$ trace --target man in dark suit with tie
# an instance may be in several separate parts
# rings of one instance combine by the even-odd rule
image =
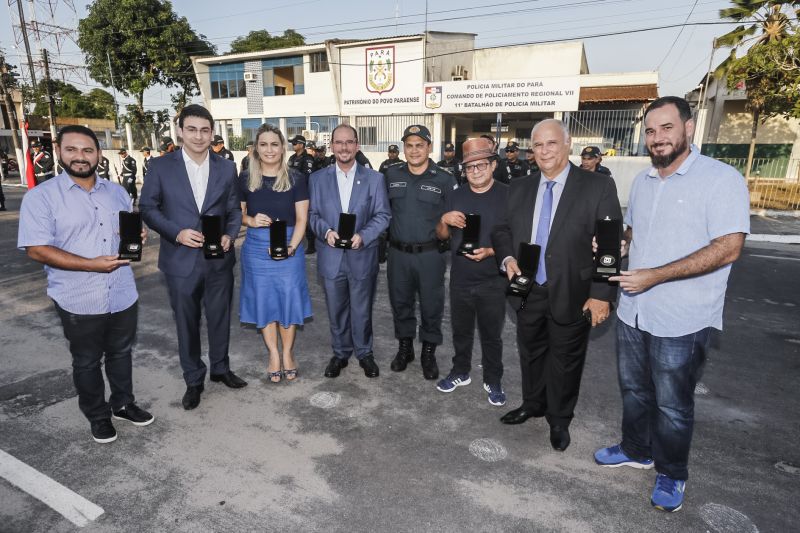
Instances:
[[[511,278],[521,273],[517,260],[519,244],[531,242],[542,246],[534,287],[526,298],[510,297],[510,303],[517,312],[517,340],[522,373],[523,404],[500,419],[505,424],[520,424],[529,418],[545,416],[550,426],[550,441],[554,450],[563,451],[570,445],[569,427],[577,400],[590,328],[606,320],[610,312],[610,303],[616,299],[617,288],[605,282],[593,282],[592,242],[597,219],[621,219],[621,209],[612,178],[585,171],[569,162],[571,143],[569,132],[561,121],[549,119],[536,124],[532,132],[532,145],[540,171],[525,180],[512,180],[508,196],[508,207],[491,236],[500,268]]]
[[[183,107],[177,122],[184,142],[182,149],[152,160],[141,195],[140,208],[144,221],[161,236],[159,260],[159,269],[164,272],[177,327],[180,360],[187,389],[182,402],[186,410],[198,407],[204,387],[206,366],[201,357],[200,327],[201,303],[206,313],[209,347],[210,379],[232,388],[241,388],[248,384],[230,371],[228,354],[230,330],[230,314],[235,256],[233,244],[241,225],[242,213],[235,186],[236,164],[208,151],[213,132],[213,118],[206,108],[196,105]],[[215,215],[221,217],[223,234],[221,240],[224,256],[220,259],[207,259],[202,249],[204,241],[201,223],[202,215]]]
[[[372,312],[379,268],[378,263],[378,236],[388,228],[391,215],[383,176],[378,172],[358,164],[355,157],[359,149],[357,133],[353,127],[342,123],[332,131],[332,146],[336,160],[335,164],[314,172],[310,178],[310,224],[319,241],[317,262],[319,277],[325,293],[332,338],[332,347],[334,354],[325,370],[325,377],[336,378],[349,359],[354,353],[367,378],[379,376],[379,368],[375,362],[373,352]],[[337,247],[339,217],[342,212],[356,215],[352,247],[348,249]]]

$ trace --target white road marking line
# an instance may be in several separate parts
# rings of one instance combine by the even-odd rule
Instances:
[[[22,490],[46,504],[78,527],[83,527],[103,514],[104,510],[71,490],[3,451],[0,449],[0,476]]]
[[[800,258],[789,257],[773,256],[767,255],[753,254],[749,254],[750,257],[754,257],[770,259],[785,260],[796,261],[800,261]]]

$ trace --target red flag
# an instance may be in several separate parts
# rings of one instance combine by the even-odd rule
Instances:
[[[24,173],[26,180],[27,189],[32,189],[36,184],[33,163],[29,148],[28,127],[28,121],[26,120],[23,125],[23,134],[22,136],[24,156]]]

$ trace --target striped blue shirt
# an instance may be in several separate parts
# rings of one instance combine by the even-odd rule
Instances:
[[[750,233],[749,194],[744,177],[731,166],[700,154],[698,148],[693,145],[689,156],[675,173],[661,180],[655,167],[641,173],[634,179],[624,223],[632,227],[633,237],[630,248],[629,270],[658,267],[683,258],[710,244],[712,240],[733,233]],[[724,300],[731,264],[706,274],[659,284],[643,292],[635,294],[621,293],[618,314],[619,320],[659,337],[679,337],[710,327],[721,330]]]
[[[86,191],[73,181],[65,172],[57,176],[39,185],[25,194],[20,211],[18,246],[21,250],[31,246],[48,245],[85,258],[119,254],[119,212],[132,210],[132,201],[121,186],[98,178],[92,190]],[[131,266],[123,266],[110,273],[70,271],[44,266],[48,281],[47,294],[62,308],[71,313],[84,315],[113,313],[125,310],[135,303],[138,297]]]

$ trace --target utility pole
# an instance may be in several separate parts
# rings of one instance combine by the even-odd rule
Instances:
[[[117,95],[114,83],[113,72],[110,59],[110,55],[107,50],[106,54],[107,56],[107,61],[109,69],[109,73],[112,91],[114,100],[115,122],[115,129],[119,128],[118,112]]]
[[[6,77],[8,73],[8,68],[2,55],[0,55],[0,91],[7,109],[10,122],[10,128],[12,132],[12,140],[17,159],[19,165],[21,178],[23,183],[25,179],[23,170],[24,168],[24,155],[21,147],[19,143],[19,123],[12,97],[10,91],[5,82]]]
[[[48,53],[46,49],[42,50],[44,69],[46,93],[49,115],[51,138],[54,142],[56,138],[56,114],[54,104],[54,96],[51,91],[52,88],[51,83],[49,69]]]
[[[18,13],[20,22],[20,27],[24,42],[28,64],[30,71],[32,88],[35,92],[36,88],[36,78],[29,40],[27,33],[27,28],[21,0],[17,0]]]

